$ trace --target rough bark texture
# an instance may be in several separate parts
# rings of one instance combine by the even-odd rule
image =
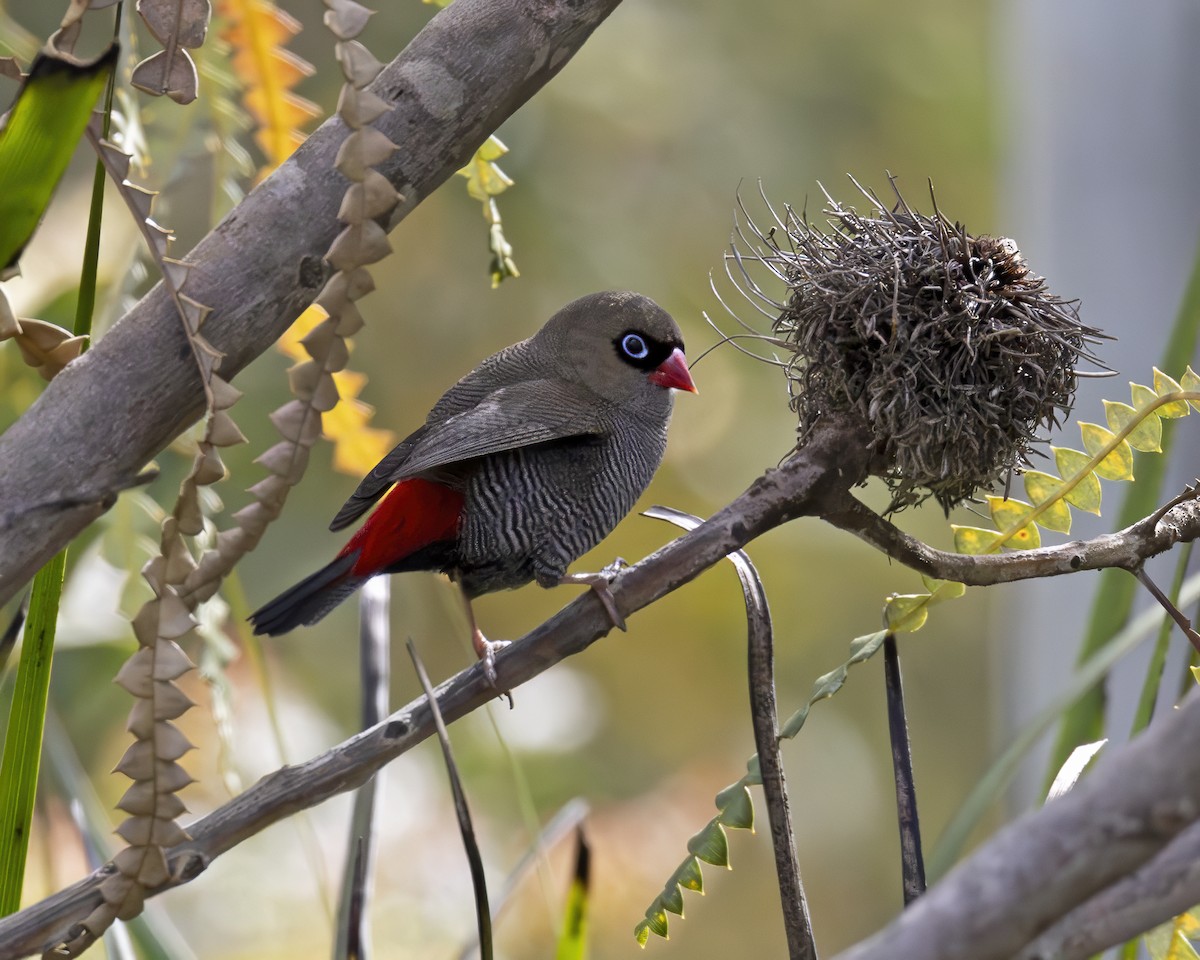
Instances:
[[[121,486],[203,412],[199,379],[170,299],[160,283],[91,350],[50,383],[40,399],[0,439],[0,604],[12,597],[46,560],[112,503],[109,492]],[[459,0],[438,14],[370,88],[395,107],[374,124],[401,148],[379,168],[406,197],[392,218],[395,224],[466,162],[484,139],[560,70],[620,0]],[[292,158],[234,209],[186,258],[193,267],[184,293],[214,308],[204,334],[226,356],[220,371],[228,379],[269,347],[321,289],[328,272],[321,258],[341,226],[335,217],[347,182],[333,168],[333,159],[348,130],[334,118],[317,130]]]
[[[1181,706],[1128,745],[1108,755],[1098,768],[1068,793],[1009,825],[939,882],[892,923],[866,941],[838,955],[836,960],[963,960],[1008,960],[1064,915],[1151,859],[1200,817],[1200,753],[1194,749],[1200,729],[1200,694],[1192,693]],[[1111,941],[1093,944],[1098,949],[1112,945]]]

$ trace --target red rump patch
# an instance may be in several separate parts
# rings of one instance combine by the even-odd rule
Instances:
[[[354,576],[371,576],[402,560],[418,550],[440,541],[456,539],[458,519],[463,505],[463,494],[437,483],[419,478],[414,478],[397,483],[373,511],[364,524],[352,537],[337,556],[345,556],[357,550],[362,550],[350,572]]]

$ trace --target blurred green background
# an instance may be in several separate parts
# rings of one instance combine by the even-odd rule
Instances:
[[[737,194],[820,211],[820,182],[841,200],[856,201],[848,172],[884,195],[890,170],[911,203],[927,211],[930,179],[942,211],[975,232],[1011,235],[1057,294],[1083,298],[1084,319],[1110,330],[1126,321],[1137,336],[1104,349],[1108,364],[1143,381],[1187,276],[1200,204],[1185,161],[1200,137],[1181,84],[1197,77],[1182,53],[1195,38],[1196,16],[1183,1],[1133,15],[1116,3],[956,2],[627,0],[555,81],[497,132],[512,151],[499,162],[517,185],[498,199],[522,277],[489,290],[485,223],[457,177],[428,199],[393,234],[394,257],[379,266],[351,367],[370,377],[361,398],[378,408],[373,424],[407,434],[447,386],[490,352],[530,334],[563,302],[599,288],[638,289],[678,318],[693,360],[718,338],[703,317],[731,326],[709,282],[747,319],[756,319],[722,274]],[[495,706],[452,727],[486,861],[496,886],[531,841],[525,790],[542,821],[576,795],[592,805],[594,958],[638,956],[631,930],[713,811],[713,794],[739,777],[753,748],[745,688],[745,625],[734,572],[720,567],[630,620],[628,634],[615,634],[516,693],[516,710]],[[1065,602],[1059,585],[971,591],[902,643],[922,825],[930,846],[1020,720],[1064,682],[1089,600],[1085,581]],[[829,954],[873,932],[902,905],[881,663],[867,663],[785,749],[800,859],[820,949]],[[344,797],[240,845],[194,883],[155,901],[199,958],[321,956],[332,936],[329,906],[345,851],[349,803]],[[919,591],[920,579],[848,536],[803,519],[750,546],[773,604],[781,713],[800,706],[815,679],[844,660],[850,638],[877,630],[885,595]],[[387,768],[374,909],[378,958],[453,957],[474,929],[469,880],[436,747],[429,744]],[[701,394],[679,398],[666,462],[644,499],[707,516],[789,452],[795,433],[782,376],[726,347],[707,356],[693,372]],[[126,696],[108,682],[133,640],[109,609],[127,586],[95,557],[76,549],[53,691],[54,706],[102,801],[111,808],[125,784],[107,773],[125,749]],[[353,732],[358,714],[355,607],[349,603],[320,624],[263,647],[289,761],[307,758]],[[696,959],[784,955],[768,837],[732,834],[733,871],[705,868],[708,897],[686,896],[687,920],[672,919],[670,942],[651,941],[648,956]],[[281,762],[256,666],[243,655],[228,665],[232,754],[223,755],[199,676],[185,730],[200,749],[186,760],[199,782],[184,793],[192,812],[204,813]],[[343,542],[325,524],[357,482],[330,470],[328,448],[318,448],[307,478],[226,594],[242,615],[324,562]],[[180,256],[227,203],[214,183],[211,110],[151,103],[141,113],[151,141],[169,143],[144,179],[165,192],[155,215],[178,231]],[[91,160],[82,155],[9,291],[20,314],[61,321],[70,308]],[[454,590],[435,576],[406,575],[393,582],[393,634],[414,637],[435,680],[472,662]],[[267,354],[236,379],[246,396],[233,413],[251,442],[227,457],[233,476],[218,490],[229,514],[262,473],[250,461],[274,440],[267,413],[287,400],[284,357]],[[548,957],[568,875],[559,850],[497,927],[502,957]],[[26,898],[36,899],[82,875],[78,843],[49,790]],[[561,607],[574,593],[533,588],[482,599],[475,608],[489,637],[518,637]],[[285,4],[306,28],[289,47],[318,68],[298,91],[330,110],[339,80],[315,0]],[[577,570],[644,556],[674,535],[668,526],[632,514]],[[376,15],[363,39],[381,60],[395,55],[433,12],[408,0]],[[137,243],[114,202],[106,242],[109,323],[121,312],[124,274]],[[0,350],[0,427],[15,419],[41,388],[10,349]],[[136,560],[135,530],[152,539],[155,528],[130,497],[104,522]],[[34,36],[46,37],[62,12],[41,0],[9,0],[7,13]],[[951,544],[946,520],[935,507],[902,515],[904,528],[942,548]],[[1122,309],[1105,284],[1128,288],[1140,262],[1153,264],[1154,282],[1137,287],[1138,314]],[[152,496],[169,505],[186,460],[165,452]],[[393,704],[416,697],[417,684],[397,644]],[[1028,789],[995,811],[1005,815],[1031,801]],[[1021,614],[1055,607],[1060,623]],[[887,497],[872,486],[862,496],[881,509]],[[246,633],[236,619],[227,630],[238,645]]]

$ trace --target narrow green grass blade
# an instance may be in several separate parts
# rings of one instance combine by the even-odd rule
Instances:
[[[556,949],[555,960],[585,960],[587,952],[588,909],[589,899],[590,849],[582,829],[577,832],[577,847],[574,873],[567,900],[563,925]]]
[[[16,911],[19,907],[41,755],[42,738],[49,685],[54,637],[66,559],[65,549],[47,563],[34,578],[29,610],[0,766],[0,917]]]
[[[1112,569],[1101,573],[1085,636],[1076,663],[1082,665],[1107,644],[1128,621],[1136,591],[1136,581],[1124,571]],[[1070,707],[1064,714],[1048,765],[1045,783],[1047,790],[1057,772],[1076,745],[1098,739],[1103,735],[1106,698],[1101,677],[1095,687]],[[1184,369],[1194,356],[1200,331],[1200,251],[1198,247],[1191,274],[1159,367],[1174,375]],[[1162,489],[1168,463],[1166,456],[1144,456],[1138,462],[1138,480],[1128,488],[1115,527],[1121,529],[1152,513],[1162,498]],[[1163,448],[1171,451],[1170,441],[1176,425],[1174,420],[1163,422]]]
[[[12,267],[35,230],[83,132],[119,54],[114,44],[94,62],[83,64],[42,53],[35,60],[0,135],[0,278]]]

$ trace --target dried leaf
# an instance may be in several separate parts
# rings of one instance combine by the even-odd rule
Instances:
[[[198,79],[195,64],[187,50],[179,49],[169,54],[167,50],[159,51],[139,63],[132,72],[130,82],[134,87],[152,96],[167,96],[176,103],[186,105],[195,100],[198,94]]]
[[[369,18],[375,12],[352,0],[326,0],[327,9],[323,18],[326,27],[340,40],[349,40],[357,36],[365,26]]]
[[[20,320],[20,332],[13,336],[25,363],[36,370],[47,381],[53,378],[72,360],[79,356],[87,341],[87,337],[77,337],[63,328],[49,322],[28,318]]]
[[[336,110],[347,126],[354,130],[369,125],[385,113],[393,109],[391,104],[369,90],[356,88],[346,83],[341,90]]]
[[[382,70],[383,64],[362,44],[356,40],[340,41],[336,46],[336,55],[346,81],[359,89],[371,83]]]
[[[340,146],[335,159],[335,168],[350,180],[358,182],[365,178],[367,169],[383,162],[395,152],[396,146],[385,134],[373,127],[368,126],[352,132]]]

